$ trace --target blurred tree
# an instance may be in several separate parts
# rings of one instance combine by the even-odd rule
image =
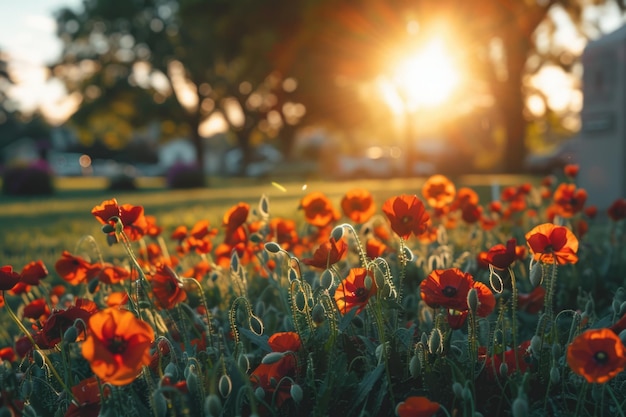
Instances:
[[[13,83],[8,71],[8,57],[0,50],[0,146],[6,145],[16,134],[19,126],[15,116],[16,107],[12,101],[8,98],[8,89]]]
[[[527,121],[524,116],[528,76],[539,70],[546,60],[571,72],[576,60],[572,53],[563,47],[551,48],[551,36],[555,33],[557,10],[566,16],[581,36],[598,36],[600,13],[595,21],[583,20],[585,8],[612,2],[624,11],[624,0],[596,0],[591,2],[584,0],[477,0],[469,2],[460,2],[456,0],[392,0],[384,2],[376,0],[329,0],[319,2],[307,15],[307,19],[297,35],[289,39],[283,47],[279,69],[303,80],[298,91],[302,96],[310,116],[339,120],[342,125],[358,125],[371,116],[355,105],[361,83],[373,79],[386,70],[388,53],[400,45],[417,44],[430,34],[442,31],[444,25],[454,45],[464,56],[462,71],[472,76],[474,87],[486,86],[506,131],[506,142],[501,166],[508,172],[521,172],[526,151],[525,134]],[[540,24],[544,29],[542,35],[537,35]],[[542,42],[545,48],[537,47]]]
[[[98,123],[116,145],[125,140],[128,132],[151,121],[161,122],[163,136],[188,136],[196,148],[198,165],[204,167],[203,123],[217,115],[222,117],[244,153],[243,170],[251,155],[251,148],[255,142],[275,137],[283,127],[296,124],[303,115],[297,104],[289,101],[289,96],[297,86],[295,82],[274,71],[270,59],[277,40],[289,36],[298,25],[301,8],[295,2],[242,0],[236,1],[214,0],[84,0],[82,12],[64,8],[57,13],[58,34],[64,44],[63,58],[53,69],[54,75],[64,81],[70,91],[80,93],[84,100],[83,107],[72,120],[89,131]],[[116,138],[110,133],[114,128],[110,125],[115,123]]]

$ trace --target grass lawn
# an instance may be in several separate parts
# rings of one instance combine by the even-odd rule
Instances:
[[[39,197],[0,197],[0,252],[3,264],[11,264],[18,268],[32,260],[41,259],[51,267],[64,250],[74,251],[86,236],[93,235],[100,246],[106,244],[98,223],[90,213],[92,208],[107,199],[116,198],[120,204],[142,205],[146,214],[156,216],[159,225],[165,228],[165,236],[178,225],[192,226],[197,220],[208,219],[215,228],[220,225],[222,216],[229,207],[241,201],[255,207],[262,194],[269,196],[271,216],[277,217],[300,218],[295,212],[300,199],[309,192],[322,191],[338,206],[341,198],[349,189],[360,187],[370,190],[380,206],[387,197],[399,194],[419,194],[424,178],[377,180],[359,180],[332,182],[318,180],[310,182],[281,180],[278,184],[269,179],[211,179],[211,187],[187,190],[167,190],[161,178],[142,178],[138,180],[139,190],[130,192],[107,191],[105,178],[57,178],[55,195]],[[502,186],[538,181],[535,177],[495,176],[466,176],[454,180],[458,187],[471,186],[480,194],[482,204],[491,201],[491,184]]]

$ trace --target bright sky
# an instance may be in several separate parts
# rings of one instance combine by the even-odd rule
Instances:
[[[61,105],[60,101],[65,94],[64,89],[60,82],[46,82],[46,73],[42,66],[54,61],[61,54],[61,44],[56,35],[56,23],[54,19],[54,12],[63,7],[70,7],[76,9],[82,8],[82,0],[18,0],[16,1],[2,1],[0,8],[0,51],[9,55],[13,77],[18,81],[23,80],[27,82],[14,87],[10,93],[12,97],[18,98],[24,109],[31,110],[39,106],[49,111]]]

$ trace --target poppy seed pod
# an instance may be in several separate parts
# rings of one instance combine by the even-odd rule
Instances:
[[[528,402],[525,398],[521,397],[517,397],[513,402],[512,407],[512,413],[513,417],[527,417],[529,412],[528,403]]]
[[[238,358],[237,362],[240,369],[246,372],[250,369],[250,363],[248,358],[245,354],[241,354]]]
[[[164,376],[168,376],[172,379],[178,379],[178,368],[175,363],[171,362],[165,367],[164,372]]]
[[[254,392],[255,397],[259,400],[263,400],[265,396],[265,392],[263,388],[261,387],[257,387]]]
[[[443,345],[441,331],[435,327],[431,333],[428,342],[428,349],[431,354],[439,354],[443,352]]]
[[[410,374],[413,378],[417,378],[419,374],[420,369],[421,365],[420,361],[417,355],[414,355],[411,359],[409,363],[409,370]]]
[[[321,304],[317,303],[312,310],[311,315],[312,319],[315,324],[319,325],[324,322],[326,317],[325,316],[326,313],[324,308]]]
[[[560,380],[560,374],[557,367],[556,366],[552,366],[550,370],[550,380],[551,384],[555,385],[559,384]]]
[[[67,343],[71,343],[75,342],[78,336],[78,329],[73,325],[69,327],[68,327],[66,331],[64,332],[63,337],[63,341]]]
[[[542,345],[542,340],[540,336],[536,335],[535,335],[531,338],[530,343],[530,350],[532,354],[535,358],[538,358],[540,354]]]
[[[452,390],[454,394],[457,399],[462,399],[463,393],[463,386],[458,382],[454,382],[452,386]]]
[[[502,362],[500,365],[499,370],[499,375],[503,378],[505,378],[508,374],[508,366],[506,362]]]

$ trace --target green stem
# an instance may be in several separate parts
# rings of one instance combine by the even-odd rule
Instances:
[[[511,297],[511,301],[512,337],[513,350],[514,352],[516,370],[520,369],[519,363],[519,359],[517,353],[517,302],[518,290],[516,285],[516,281],[515,274],[512,268],[510,266],[508,269],[511,280],[512,293]]]

